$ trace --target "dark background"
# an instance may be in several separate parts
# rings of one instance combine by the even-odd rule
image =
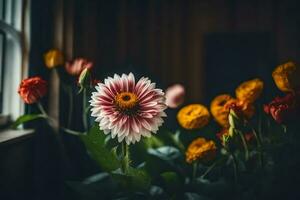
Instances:
[[[132,71],[139,76],[147,76],[159,83],[160,87],[164,88],[174,83],[181,83],[187,87],[187,103],[194,102],[202,102],[208,104],[213,97],[220,93],[233,93],[236,86],[242,81],[258,77],[264,80],[266,85],[265,98],[269,97],[277,92],[271,78],[271,71],[277,65],[291,60],[299,62],[300,50],[300,2],[296,0],[144,0],[55,0],[32,0],[31,7],[31,34],[30,75],[39,74],[49,78],[49,71],[43,67],[42,55],[47,50],[54,47],[62,49],[69,60],[78,57],[85,57],[93,61],[95,65],[95,74],[100,80],[109,75]],[[36,135],[34,137],[1,147],[1,176],[3,182],[1,195],[6,199],[64,199],[66,195],[63,181],[73,179],[79,180],[97,170],[83,154],[84,148],[72,137],[63,138],[70,150],[66,152],[71,160],[65,161],[65,155],[61,155],[60,144],[54,136],[47,129],[45,124],[41,124]],[[65,102],[61,98],[60,106],[63,111]],[[50,96],[47,102],[52,102]]]

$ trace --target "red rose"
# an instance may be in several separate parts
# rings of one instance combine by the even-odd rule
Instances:
[[[78,58],[74,60],[65,64],[65,68],[67,72],[68,73],[73,76],[79,76],[84,69],[86,68],[91,69],[93,67],[93,63],[87,60],[87,59],[82,58]]]
[[[264,105],[264,112],[272,116],[274,120],[278,123],[282,123],[294,118],[299,112],[299,98],[297,94],[292,93],[288,93],[286,96],[282,97],[277,97],[267,105]]]
[[[46,95],[47,91],[47,82],[40,77],[36,76],[36,77],[29,78],[22,80],[22,81],[19,87],[18,92],[22,99],[23,99],[25,103],[30,104],[36,103],[39,99]]]

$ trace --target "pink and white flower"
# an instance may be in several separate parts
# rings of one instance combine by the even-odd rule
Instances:
[[[93,63],[84,58],[76,58],[75,60],[68,62],[65,65],[65,69],[67,73],[73,76],[79,76],[83,70],[87,68],[88,69],[90,70],[93,66]]]
[[[172,108],[176,108],[181,105],[184,101],[185,95],[185,88],[180,84],[175,84],[166,89],[166,103],[168,107]]]
[[[148,78],[143,77],[136,83],[133,73],[129,73],[128,75],[124,74],[121,76],[115,74],[113,78],[109,77],[103,81],[105,83],[98,83],[96,87],[97,91],[92,93],[92,99],[90,103],[92,107],[92,116],[97,118],[94,121],[99,122],[100,130],[103,130],[105,134],[111,133],[111,137],[113,138],[117,137],[119,142],[125,140],[127,144],[139,142],[142,136],[146,137],[150,137],[152,133],[156,133],[161,125],[163,124],[163,117],[167,117],[164,111],[166,108],[165,99],[163,91],[160,89],[155,88],[156,84],[151,82]]]

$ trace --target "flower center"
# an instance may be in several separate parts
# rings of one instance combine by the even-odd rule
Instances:
[[[117,95],[115,98],[115,103],[118,109],[122,111],[128,112],[132,113],[130,112],[134,111],[138,104],[138,100],[137,96],[133,93],[129,92],[122,92],[118,94]]]

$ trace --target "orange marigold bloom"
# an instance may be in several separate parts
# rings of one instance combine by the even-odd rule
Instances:
[[[218,123],[223,127],[229,127],[228,118],[229,112],[229,108],[225,107],[225,105],[229,104],[235,101],[233,97],[232,97],[228,94],[223,94],[214,98],[210,106],[210,110],[213,116],[217,123]]]
[[[210,106],[211,112],[217,123],[221,125],[222,127],[227,128],[229,127],[229,123],[228,118],[230,110],[234,107],[234,108],[238,110],[239,115],[248,119],[252,117],[253,116],[255,112],[255,108],[253,104],[247,101],[243,101],[236,99],[235,99],[228,94],[223,94],[214,98]]]
[[[287,63],[280,65],[277,67],[275,69],[272,74],[272,76],[274,80],[276,85],[281,91],[285,92],[289,92],[294,91],[300,88],[300,70],[296,65],[295,63],[291,62],[287,62]]]
[[[203,127],[208,124],[210,118],[210,114],[207,108],[204,106],[200,104],[191,104],[184,107],[179,111],[177,115],[177,119],[180,125],[184,128],[189,130],[196,129]]]
[[[252,103],[257,99],[258,99],[260,95],[262,92],[264,84],[263,83],[260,79],[251,79],[253,80],[246,81],[239,85],[236,89],[236,98],[242,101],[246,101]]]
[[[200,160],[204,162],[208,162],[214,159],[216,155],[216,151],[217,149],[215,144],[214,141],[210,140],[205,140],[207,139],[201,137],[196,139],[188,146],[188,148],[186,152],[186,161],[187,163],[191,163],[197,160]]]
[[[64,64],[64,57],[62,52],[58,50],[54,49],[49,50],[47,53],[44,54],[44,61],[46,66],[51,69]]]
[[[247,101],[243,101],[236,99],[233,100],[228,102],[227,102],[224,107],[228,110],[228,114],[230,110],[230,109],[234,109],[235,112],[241,117],[243,117],[249,119],[255,114],[255,106],[251,103]]]
[[[36,103],[39,99],[46,95],[47,91],[47,82],[40,77],[36,76],[37,77],[34,77],[22,80],[22,81],[19,87],[18,92],[21,97],[24,101],[25,103],[30,104]]]

